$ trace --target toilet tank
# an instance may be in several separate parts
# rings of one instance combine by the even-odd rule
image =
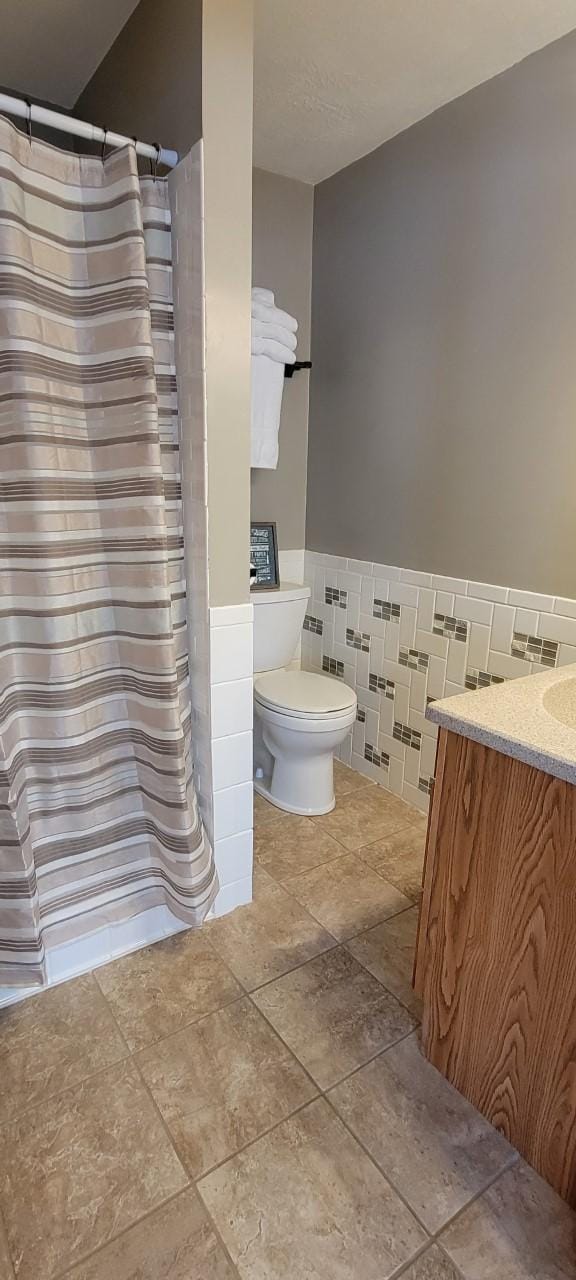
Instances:
[[[254,671],[258,672],[287,667],[296,652],[310,594],[310,587],[287,583],[283,583],[278,589],[251,592],[251,600],[254,606]]]

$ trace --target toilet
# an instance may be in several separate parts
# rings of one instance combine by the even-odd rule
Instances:
[[[334,809],[333,752],[344,740],[355,720],[357,702],[356,693],[339,678],[289,668],[297,649],[310,592],[308,587],[284,583],[280,588],[251,594],[254,607],[254,734],[255,790],[279,808],[298,815],[319,815]]]

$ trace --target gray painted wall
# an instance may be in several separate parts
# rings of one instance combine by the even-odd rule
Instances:
[[[576,43],[575,32],[432,115],[315,189],[312,372],[309,441],[307,547],[330,553],[569,596],[576,595]]]
[[[279,306],[293,314],[299,322],[297,355],[299,359],[309,359],[312,267],[312,232],[314,187],[261,170],[253,170],[253,280],[255,284],[273,289]],[[303,371],[285,381],[281,422],[279,464],[275,471],[251,470],[251,516],[257,520],[276,520],[280,548],[286,550],[304,548],[307,459],[309,374]]]
[[[146,142],[157,142],[184,155],[202,135],[202,0],[145,0],[141,0],[79,98],[74,111],[78,116],[131,136],[136,135]]]

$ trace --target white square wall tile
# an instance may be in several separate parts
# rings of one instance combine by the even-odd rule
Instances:
[[[495,604],[491,627],[490,649],[510,656],[515,617],[515,609],[507,605]]]
[[[214,793],[214,838],[216,842],[225,838],[251,829],[253,818],[253,789],[252,782],[248,782],[219,791]]]
[[[552,611],[554,605],[554,601],[553,597],[524,591],[519,591],[511,589],[509,592],[508,603],[515,606],[539,612],[548,612]]]
[[[251,730],[243,733],[214,739],[212,743],[212,770],[213,786],[215,791],[237,785],[241,783],[251,781],[253,772],[253,743]]]
[[[385,637],[387,625],[396,625],[394,624],[388,624],[383,620],[361,612],[359,616],[359,629],[373,636]]]
[[[404,760],[396,759],[391,758],[388,774],[388,781],[389,789],[397,795],[401,796],[404,791]]]
[[[508,599],[508,588],[501,586],[491,584],[475,582],[468,582],[466,595],[483,600],[491,601],[495,603],[506,603]]]
[[[435,610],[436,606],[436,593],[431,589],[424,587],[420,589],[417,610],[417,625],[420,630],[432,631]]]
[[[576,600],[566,598],[556,597],[553,608],[553,612],[568,617],[576,618]]]
[[[337,575],[337,584],[339,589],[352,593],[360,594],[362,581],[362,575],[358,573],[354,573],[340,570]]]
[[[364,575],[361,579],[360,602],[360,611],[371,616],[373,608],[373,604],[375,593],[375,579]]]
[[[210,633],[210,677],[212,685],[224,682],[234,681],[252,676],[253,668],[253,627],[251,622],[212,627]]]
[[[414,647],[415,641],[417,614],[416,608],[404,606],[401,609],[399,629],[399,644],[403,646]]]
[[[477,622],[487,624],[491,624],[494,607],[492,602],[459,595],[457,595],[454,603],[455,616],[471,622]]]
[[[402,569],[400,572],[400,580],[405,583],[410,583],[418,587],[430,587],[432,582],[432,574],[417,571]]]
[[[217,840],[215,846],[215,860],[220,886],[231,884],[252,875],[253,853],[253,834],[250,829],[225,838]]]
[[[305,554],[303,549],[294,549],[292,550],[279,550],[279,568],[281,581],[299,584],[303,583],[305,570]]]
[[[428,798],[427,794],[412,786],[408,782],[404,786],[402,793],[403,798],[407,803],[411,804],[425,814],[428,812]]]
[[[540,667],[535,664],[530,663],[511,655],[491,650],[489,656],[487,669],[490,674],[498,675],[507,679],[521,678],[533,674],[535,670],[540,670]]]
[[[384,637],[384,658],[397,664],[398,662],[400,638],[399,633],[399,626],[391,622],[387,624]]]
[[[459,685],[464,689],[466,678],[467,650],[467,645],[462,644],[460,640],[450,640],[448,646],[448,659],[445,665],[445,674],[452,685]]]
[[[575,646],[576,642],[576,618],[566,617],[549,613],[540,613],[537,634],[543,638]]]
[[[435,771],[437,748],[437,742],[432,738],[423,735],[420,757],[420,764],[421,774],[425,776],[433,776]]]
[[[521,608],[517,608],[514,627],[515,631],[526,634],[535,635],[538,624],[538,612],[531,609]]]
[[[208,919],[224,916],[240,906],[249,904],[253,898],[252,877],[251,875],[243,879],[226,885],[221,886],[209,915]]]
[[[249,623],[253,621],[254,607],[252,601],[238,605],[211,607],[209,612],[210,616],[210,624],[211,628]]]
[[[466,593],[468,583],[464,580],[448,577],[441,575],[432,575],[432,587],[438,590],[461,595]]]
[[[454,603],[455,597],[453,593],[442,591],[436,591],[436,611],[445,615],[450,616],[454,616]]]
[[[212,718],[212,738],[224,737],[251,730],[253,719],[253,680],[249,679],[232,681],[214,685],[211,690]]]
[[[391,602],[409,606],[416,608],[418,604],[418,587],[408,583],[391,581],[389,591],[389,598]]]
[[[415,637],[415,647],[422,652],[441,658],[446,658],[448,650],[448,638],[442,635],[438,635],[432,632],[421,631],[418,627]]]
[[[490,643],[490,638],[491,630],[489,625],[477,623],[472,623],[470,628],[468,644],[468,666],[478,670],[486,670]]]
[[[420,753],[412,750],[406,752],[404,764],[404,785],[409,784],[409,785],[418,786],[421,769]]]
[[[446,659],[435,656],[430,656],[427,686],[427,695],[435,700],[443,698],[446,678]]]
[[[373,562],[372,571],[374,578],[378,579],[382,579],[390,581],[398,581],[400,577],[400,569],[396,567]]]

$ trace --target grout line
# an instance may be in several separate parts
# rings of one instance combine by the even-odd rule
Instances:
[[[333,938],[333,945],[327,947],[322,950],[315,953],[299,963],[256,986],[246,990],[246,994],[251,996],[257,992],[273,984],[288,975],[296,972],[312,961],[318,959],[320,956],[329,954],[342,945],[330,933],[329,937]],[[316,925],[319,922],[310,917]]]
[[[428,1239],[425,1248],[429,1248],[434,1243],[439,1243],[442,1236],[460,1218],[469,1210],[470,1206],[480,1199],[493,1185],[519,1161],[520,1157],[519,1153],[513,1149],[511,1158],[475,1192],[462,1206],[435,1231],[431,1231],[420,1217],[416,1209],[412,1206],[389,1173],[383,1170],[360,1137],[351,1127],[339,1111],[328,1094],[323,1094],[325,1098],[348,1131],[365,1153],[427,1235]],[[389,1045],[379,1056],[383,1057],[395,1045]],[[393,1272],[393,1276],[401,1275],[403,1271]],[[342,1080],[333,1090],[340,1086]],[[403,1040],[409,1037],[404,1035]]]
[[[342,850],[342,846],[338,845],[338,852],[327,858],[306,868],[302,871],[298,872],[287,878],[293,879],[300,875],[304,875],[321,867],[326,867],[341,860],[343,855]],[[254,860],[265,872],[271,876],[280,887],[285,887],[285,881],[275,877],[273,873],[269,871],[265,863],[255,853]],[[329,837],[332,841],[334,837]]]
[[[104,1252],[108,1248],[116,1243],[155,1214],[163,1210],[180,1196],[191,1190],[196,1190],[190,1182],[187,1187],[182,1188],[148,1211],[142,1216],[105,1241],[95,1249],[88,1253],[83,1255],[67,1266],[65,1270],[55,1272],[52,1280],[66,1280],[66,1277],[73,1275],[76,1268],[93,1259]]]
[[[317,1091],[314,1097],[308,1099],[257,1134],[254,1138],[231,1151],[227,1156],[208,1168],[192,1180],[195,1186],[199,1188],[199,1184],[214,1173],[254,1146],[262,1139],[274,1132],[279,1127],[299,1114],[312,1104],[320,1100],[324,1096],[316,1087]]]

